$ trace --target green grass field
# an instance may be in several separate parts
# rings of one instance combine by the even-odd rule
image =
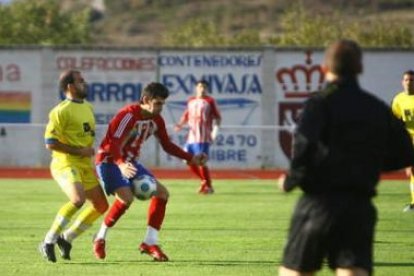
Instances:
[[[276,275],[291,213],[299,191],[286,195],[279,192],[276,188],[276,181],[262,180],[216,180],[215,184],[217,193],[211,196],[202,196],[195,193],[198,183],[194,180],[163,180],[164,184],[169,187],[171,195],[161,236],[161,245],[172,261],[165,263],[155,263],[148,256],[139,254],[137,247],[144,235],[146,223],[146,210],[148,202],[136,201],[126,214],[109,234],[107,244],[107,257],[105,261],[97,261],[92,254],[92,236],[101,220],[82,236],[75,240],[71,261],[58,260],[56,264],[48,263],[41,258],[37,250],[38,244],[48,229],[57,210],[66,200],[63,194],[52,180],[24,180],[0,179],[0,275],[7,275],[196,275]],[[407,182],[403,181],[387,181],[380,184],[379,195],[376,199],[379,215],[375,247],[375,275],[414,275],[414,213],[402,213],[402,208],[409,198]],[[325,269],[319,275],[332,275],[329,270]]]

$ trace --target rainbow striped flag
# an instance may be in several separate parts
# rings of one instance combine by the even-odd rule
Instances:
[[[0,91],[0,123],[29,123],[31,120],[31,92],[11,91]]]

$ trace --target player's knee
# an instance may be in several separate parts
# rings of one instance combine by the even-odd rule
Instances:
[[[335,272],[336,272],[336,276],[368,276],[369,274],[370,273],[366,270],[362,268],[354,267],[350,268],[337,268]]]
[[[314,274],[314,272],[302,272],[298,271],[282,266],[280,267],[279,268],[279,276],[313,276]]]
[[[160,198],[166,201],[167,201],[169,197],[169,193],[166,187],[160,184],[159,184],[157,188],[157,192],[156,197]]]
[[[135,198],[131,188],[129,187],[123,187],[116,190],[115,193],[117,200],[128,206],[130,206],[133,202]]]
[[[79,197],[75,197],[71,199],[72,204],[76,206],[77,208],[81,208],[84,204],[86,200],[85,198]]]
[[[107,201],[103,201],[105,202],[101,202],[98,204],[94,205],[94,206],[96,210],[97,211],[102,214],[103,214],[108,210],[109,206],[109,205]]]
[[[125,205],[129,206],[133,203],[134,199],[134,198],[132,195],[131,197],[126,199],[124,202]]]
[[[133,194],[131,193],[126,193],[121,196],[123,197],[119,197],[118,200],[119,200],[127,206],[129,207],[134,201],[135,198]]]

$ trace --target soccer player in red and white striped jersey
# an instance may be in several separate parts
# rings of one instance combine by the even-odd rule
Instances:
[[[213,97],[207,95],[208,91],[208,84],[205,80],[201,80],[196,83],[195,92],[195,96],[193,96],[188,99],[187,106],[179,122],[175,127],[175,131],[181,130],[184,125],[187,124],[189,129],[187,140],[185,147],[186,151],[193,154],[205,153],[208,157],[210,144],[214,141],[218,133],[219,127],[221,123],[221,115],[217,106],[216,102]],[[199,193],[204,194],[210,194],[214,192],[208,166],[206,164],[200,165],[189,164],[190,169],[201,179],[201,184],[199,189]]]
[[[151,83],[143,89],[140,103],[128,105],[120,110],[110,122],[105,136],[99,148],[96,160],[97,172],[107,194],[113,194],[116,198],[105,217],[100,229],[95,236],[94,245],[94,251],[97,258],[104,259],[106,255],[105,248],[105,240],[108,229],[114,225],[130,206],[135,198],[132,190],[132,179],[146,174],[155,178],[138,160],[142,144],[152,135],[156,137],[164,150],[168,153],[184,160],[191,164],[200,164],[206,161],[206,155],[194,155],[186,152],[170,141],[166,129],[164,120],[160,114],[170,91],[160,83]],[[139,246],[140,251],[151,256],[157,261],[168,261],[167,257],[158,246],[158,234],[164,219],[167,201],[169,196],[167,188],[156,179],[157,189],[155,195],[151,198],[148,213],[147,232],[143,242]]]

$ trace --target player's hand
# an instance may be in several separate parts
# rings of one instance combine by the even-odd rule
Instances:
[[[285,185],[286,175],[287,174],[283,173],[278,177],[278,187],[281,191],[286,192],[288,191],[285,189]]]
[[[118,166],[120,170],[122,175],[127,178],[129,179],[134,177],[135,176],[137,172],[137,168],[130,162],[126,162],[118,164]]]
[[[179,132],[182,128],[183,127],[179,124],[176,124],[174,127],[174,131],[177,132]]]
[[[214,142],[217,137],[218,133],[219,135],[219,130],[220,130],[218,125],[214,125],[212,130],[211,135],[212,143]]]
[[[200,153],[202,154],[199,154],[199,165],[203,166],[204,165],[207,163],[208,159],[208,155],[204,153]]]
[[[196,165],[201,166],[205,165],[206,161],[207,163],[208,158],[207,154],[203,153],[195,155],[194,155],[190,163]]]
[[[95,152],[94,148],[90,147],[85,147],[83,148],[79,148],[79,155],[83,157],[90,157],[94,156]]]

